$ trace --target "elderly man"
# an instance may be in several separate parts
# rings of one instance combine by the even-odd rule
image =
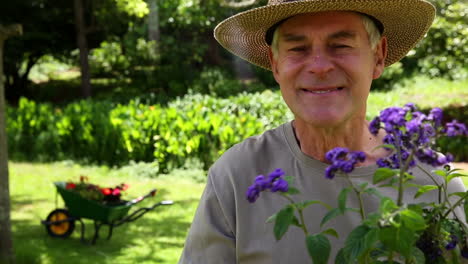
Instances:
[[[291,228],[280,241],[276,241],[272,233],[273,225],[264,223],[266,219],[285,205],[286,201],[278,195],[267,193],[254,204],[249,204],[245,197],[246,190],[257,175],[270,172],[277,168],[283,168],[286,173],[295,177],[295,184],[301,193],[296,200],[321,200],[329,204],[335,204],[339,191],[348,185],[345,179],[328,180],[323,176],[327,165],[324,153],[335,147],[345,147],[351,150],[365,152],[368,159],[351,173],[351,180],[357,184],[367,181],[371,181],[377,159],[388,155],[384,149],[373,151],[378,145],[382,144],[383,130],[375,136],[369,132],[366,119],[366,103],[372,80],[380,77],[385,67],[401,59],[426,33],[434,18],[434,6],[423,0],[382,1],[377,0],[270,0],[267,6],[246,11],[221,22],[215,30],[215,37],[226,49],[254,64],[271,70],[280,87],[283,98],[294,115],[294,120],[236,145],[227,151],[210,169],[207,184],[193,222],[179,263],[207,264],[246,263],[262,264],[273,263],[306,263],[310,261],[304,242],[304,236],[299,228]],[[347,235],[360,221],[360,216],[351,212],[329,221],[329,226],[335,228],[340,235],[340,239],[332,240],[332,262],[337,249],[341,248]],[[304,213],[310,233],[320,232],[320,220],[328,212],[324,207],[310,207]],[[370,212],[377,209],[378,201],[369,197],[364,203]],[[429,183],[419,170],[412,171],[421,185]],[[451,191],[465,191],[461,181],[456,181],[451,187]],[[396,191],[389,189],[385,195],[396,197]],[[428,201],[437,199],[429,195],[422,198]]]

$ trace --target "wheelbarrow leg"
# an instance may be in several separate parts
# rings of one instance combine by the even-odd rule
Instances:
[[[110,240],[111,236],[112,238],[113,229],[114,225],[112,224],[113,223],[109,224],[109,230],[107,238],[107,240]]]
[[[85,243],[84,235],[85,233],[85,227],[84,223],[81,218],[78,218],[79,221],[81,225],[81,242],[84,243]]]
[[[95,231],[93,238],[91,243],[94,245],[95,244],[97,239],[99,235],[99,231],[102,224],[97,222],[98,221],[94,221]]]

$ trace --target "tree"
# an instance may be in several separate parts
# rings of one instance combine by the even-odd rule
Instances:
[[[88,58],[89,52],[87,40],[87,32],[88,30],[85,24],[84,17],[84,13],[83,0],[74,0],[74,8],[77,43],[79,50],[80,55],[81,81],[81,89],[83,97],[91,97],[91,78],[90,74]]]
[[[10,213],[9,179],[8,166],[8,151],[7,144],[5,108],[3,73],[3,51],[4,41],[8,38],[22,33],[22,27],[18,24],[7,26],[0,25],[0,239],[0,263],[11,264],[15,262],[11,230]]]

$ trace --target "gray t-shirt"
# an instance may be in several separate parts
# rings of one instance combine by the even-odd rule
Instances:
[[[265,223],[267,218],[275,213],[288,203],[284,198],[275,193],[263,192],[255,203],[249,203],[246,198],[246,191],[258,174],[266,175],[277,168],[282,168],[289,175],[295,178],[294,186],[302,193],[293,196],[294,201],[319,200],[336,207],[339,192],[349,185],[342,176],[331,180],[324,177],[324,170],[328,165],[303,154],[295,138],[291,122],[266,132],[259,136],[251,137],[229,149],[209,170],[207,184],[189,232],[179,264],[221,264],[239,263],[243,264],[300,263],[311,263],[305,244],[305,236],[299,228],[292,226],[280,241],[276,241],[273,234],[273,223]],[[309,233],[317,233],[331,227],[336,229],[340,236],[338,240],[330,236],[330,241],[333,248],[329,262],[333,263],[337,250],[343,246],[346,235],[360,223],[360,214],[353,212],[349,212],[330,221],[321,229],[320,222],[328,210],[320,205],[312,205],[305,210],[304,215]],[[353,183],[372,182],[372,177],[377,165],[356,168],[350,175]],[[404,201],[410,203],[421,201],[437,201],[437,192],[433,191],[413,200],[415,190],[407,190]],[[377,211],[379,200],[373,196],[364,196],[365,212]],[[416,168],[413,172],[416,184],[433,184],[429,178]],[[449,187],[450,192],[464,192],[465,188],[461,180],[455,179]],[[359,207],[355,195],[349,193],[347,207]],[[397,197],[397,192],[391,188],[379,189],[386,196]],[[460,210],[456,215],[463,216]]]

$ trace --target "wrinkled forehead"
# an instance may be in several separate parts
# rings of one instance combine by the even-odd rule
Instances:
[[[318,24],[316,25],[324,24],[332,20],[339,21],[344,24],[349,25],[356,24],[354,25],[362,26],[362,17],[365,16],[371,19],[377,27],[380,32],[383,33],[383,26],[379,21],[372,17],[368,15],[362,13],[350,11],[322,11],[324,12],[319,12],[298,14],[287,18],[282,20],[275,24],[267,30],[266,34],[265,39],[268,45],[271,45],[273,38],[274,33],[277,29],[283,27],[286,23],[287,27],[291,24],[298,26],[300,26],[308,24],[313,25]]]

